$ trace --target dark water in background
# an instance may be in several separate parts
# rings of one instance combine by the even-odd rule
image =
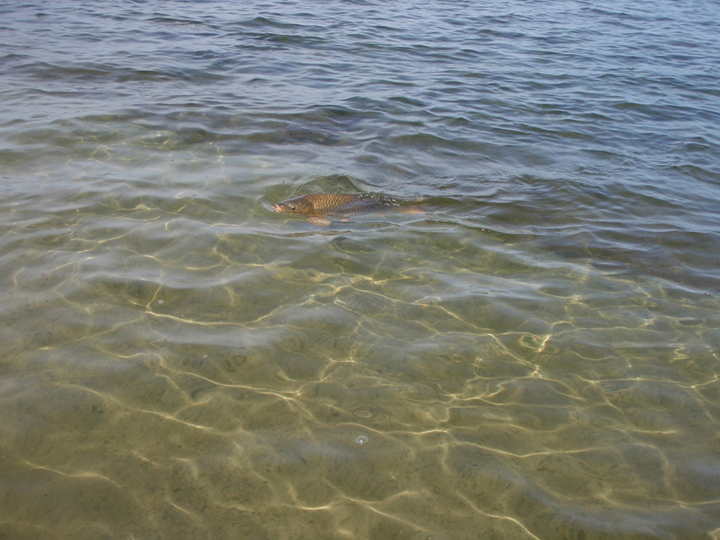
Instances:
[[[104,2],[2,3],[0,15],[0,534],[9,538],[413,538],[421,539],[720,538],[720,20],[718,2],[399,2],[330,0],[313,2]],[[270,211],[272,204],[295,195],[323,191],[425,197],[422,214],[375,214],[323,227]]]

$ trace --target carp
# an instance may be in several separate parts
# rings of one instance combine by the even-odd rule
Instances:
[[[390,210],[402,210],[402,204],[400,200],[382,195],[370,193],[364,194],[328,194],[316,193],[290,199],[274,205],[272,209],[276,212],[305,215],[310,217],[310,222],[319,225],[327,225],[331,222],[326,216],[344,219],[356,214],[372,212],[380,212]],[[408,211],[415,211],[415,208]]]

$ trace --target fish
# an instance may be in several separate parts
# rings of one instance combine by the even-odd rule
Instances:
[[[344,219],[356,214],[372,212],[380,212],[390,210],[400,210],[402,205],[400,200],[390,197],[374,193],[358,194],[336,194],[314,193],[290,199],[277,204],[272,207],[275,212],[295,214],[310,216],[309,222],[320,225],[327,225],[331,222],[326,216]]]

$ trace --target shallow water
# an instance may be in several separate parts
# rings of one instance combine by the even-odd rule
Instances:
[[[0,424],[0,536],[19,538],[478,539],[720,539],[720,129],[720,9],[710,2],[385,2],[331,0],[314,4],[276,1],[239,6],[224,2],[4,4],[0,9]],[[422,213],[373,213],[323,227],[270,210],[280,200],[310,192],[379,193],[398,198],[422,197]]]

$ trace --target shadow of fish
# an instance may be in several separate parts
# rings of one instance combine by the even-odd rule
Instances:
[[[273,206],[273,210],[277,212],[304,215],[308,216],[311,223],[318,225],[328,225],[330,221],[328,217],[347,219],[354,215],[373,212],[381,212],[390,210],[409,211],[419,211],[416,209],[407,207],[403,208],[403,201],[382,195],[372,194],[310,194],[284,201]]]

